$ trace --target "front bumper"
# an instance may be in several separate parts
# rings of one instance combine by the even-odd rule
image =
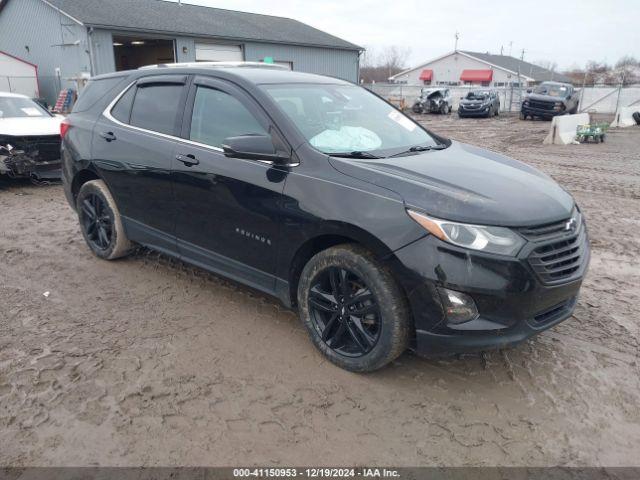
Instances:
[[[524,115],[543,117],[548,117],[548,118],[565,114],[567,110],[554,110],[541,108],[537,108],[529,106],[522,105],[521,109],[521,113]]]
[[[18,154],[16,155],[0,155],[0,174],[5,174],[11,177],[17,178],[24,177],[34,177],[40,179],[59,179],[61,176],[61,159],[47,161],[39,160],[25,154]]]
[[[489,107],[485,107],[480,109],[466,109],[462,107],[459,107],[458,112],[459,116],[470,117],[478,117],[487,116],[489,112]]]
[[[590,253],[585,227],[584,238],[579,267],[566,281],[545,283],[530,265],[530,255],[539,245],[532,243],[525,246],[516,258],[485,254],[459,248],[441,241],[430,235],[395,252],[398,263],[395,267],[402,269],[402,283],[409,299],[415,326],[415,339],[413,347],[418,354],[426,356],[441,356],[459,353],[497,349],[519,343],[536,334],[557,324],[570,317],[574,311],[582,282],[588,268]],[[469,294],[475,301],[479,314],[477,319],[458,325],[448,325],[438,291],[438,286]]]

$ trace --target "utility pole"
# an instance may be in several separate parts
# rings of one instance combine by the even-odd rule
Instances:
[[[500,55],[503,56],[503,53],[504,47],[505,46],[501,45]]]
[[[513,41],[510,41],[509,44],[509,56],[511,56],[512,55],[512,51]]]
[[[524,61],[524,59],[525,49],[522,49],[521,54],[520,60],[523,61]]]
[[[457,52],[457,49],[459,37],[459,33],[457,30],[455,33],[455,41],[454,52]]]

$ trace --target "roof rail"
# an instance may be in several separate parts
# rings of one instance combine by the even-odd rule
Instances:
[[[262,68],[288,70],[288,68],[282,65],[273,64],[261,62],[241,61],[220,61],[218,62],[213,61],[209,62],[195,62],[173,63],[148,65],[137,68],[140,70],[145,70],[159,68],[177,68],[200,67],[209,67],[224,68],[241,67]]]

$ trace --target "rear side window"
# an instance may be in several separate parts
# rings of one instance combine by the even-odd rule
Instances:
[[[127,90],[124,95],[120,98],[111,111],[111,115],[115,118],[121,122],[129,124],[130,120],[131,109],[133,102],[135,96],[136,88],[132,87]]]
[[[180,102],[183,89],[183,85],[167,84],[158,84],[137,88],[129,122],[131,125],[153,131],[170,135],[174,135],[177,115],[181,108]]]
[[[121,76],[94,80],[90,80],[81,92],[71,112],[82,112],[89,109],[122,81],[127,77]]]
[[[232,96],[222,91],[204,87],[198,87],[195,98],[191,123],[190,139],[197,142],[217,147],[221,146],[224,140],[229,137],[253,134],[268,134],[258,121],[241,102]]]

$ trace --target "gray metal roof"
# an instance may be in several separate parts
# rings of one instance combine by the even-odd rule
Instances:
[[[520,73],[533,79],[538,82],[545,81],[554,81],[568,83],[572,83],[572,80],[568,77],[559,73],[544,68],[521,60],[517,58],[505,55],[501,55],[460,50],[461,53],[469,55],[480,60],[517,73],[519,68]]]
[[[214,8],[160,0],[46,0],[51,4],[86,25],[91,26],[144,32],[167,33],[201,37],[272,42],[286,44],[327,47],[354,50],[362,50],[358,46],[293,19]]]

